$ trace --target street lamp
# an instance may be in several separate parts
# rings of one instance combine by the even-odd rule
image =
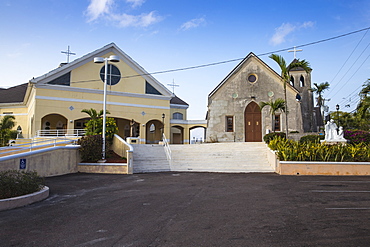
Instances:
[[[105,161],[105,156],[106,134],[106,105],[107,89],[108,65],[108,61],[113,62],[119,62],[120,60],[120,58],[119,57],[115,55],[111,55],[111,56],[105,58],[101,57],[95,57],[94,59],[94,63],[96,63],[100,64],[101,63],[105,63],[104,80],[104,87],[103,106],[103,124],[102,137],[103,141],[102,150],[102,160]]]
[[[163,123],[162,132],[162,139],[163,141],[164,129],[164,125],[165,115],[163,112],[162,117],[162,125]]]
[[[337,115],[337,119],[338,127],[339,129],[339,110],[340,108],[338,103],[336,106]]]

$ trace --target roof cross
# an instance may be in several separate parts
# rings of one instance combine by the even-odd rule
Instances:
[[[76,55],[76,53],[72,53],[70,50],[70,46],[69,45],[67,51],[61,51],[61,53],[63,53],[67,55],[67,63],[69,63],[69,59],[70,55]]]
[[[293,50],[288,50],[288,52],[294,52],[294,59],[296,59],[296,52],[304,51],[301,49],[296,49],[296,45],[295,47],[294,45]]]
[[[172,84],[166,84],[171,87],[172,87],[172,91],[174,95],[175,93],[175,87],[179,87],[179,85],[175,84],[174,79],[173,80]]]

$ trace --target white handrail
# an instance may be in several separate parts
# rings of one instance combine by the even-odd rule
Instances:
[[[168,142],[164,134],[163,133],[162,139],[163,137],[164,148],[166,155],[168,161],[170,166],[170,170],[171,170],[172,164],[172,155],[170,147]]]
[[[33,148],[43,148],[50,147],[50,146],[54,147],[57,145],[65,145],[76,142],[74,141],[76,140],[66,138],[62,139],[54,138],[56,139],[51,139],[39,141],[36,141],[32,140],[31,142],[22,144],[14,144],[13,146],[1,147],[0,149],[0,153],[3,154],[13,153],[15,152],[28,151],[26,150],[32,151]]]

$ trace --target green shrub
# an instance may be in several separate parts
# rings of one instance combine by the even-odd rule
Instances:
[[[269,144],[269,143],[271,140],[277,138],[275,137],[280,137],[284,139],[286,138],[286,134],[282,132],[271,132],[273,133],[266,134],[263,138],[264,142],[268,144]]]
[[[4,171],[0,172],[0,199],[10,198],[33,193],[41,190],[44,186],[44,179],[38,175],[36,171],[26,172],[15,170]]]
[[[79,139],[78,143],[81,147],[79,149],[82,161],[96,162],[102,158],[102,151],[103,139],[101,135],[91,135],[89,136],[84,136],[83,138]],[[106,142],[106,154],[108,151],[108,142]]]
[[[344,145],[340,144],[332,145],[327,145],[318,143],[310,142],[298,142],[281,138],[272,139],[268,145],[270,149],[277,151],[278,158],[282,161],[323,161],[346,162],[370,162],[370,144],[361,143],[359,144],[350,144]]]
[[[348,131],[344,131],[344,138],[348,140],[350,142],[355,144],[362,143],[370,143],[370,133],[369,131],[355,130],[350,130]]]
[[[325,136],[323,135],[305,135],[307,136],[302,136],[300,139],[300,143],[318,143],[321,141],[319,140],[324,140],[325,138]]]

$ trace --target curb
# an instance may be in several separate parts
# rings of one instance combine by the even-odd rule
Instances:
[[[0,211],[16,208],[25,206],[46,199],[49,195],[49,187],[45,186],[40,191],[32,193],[32,194],[25,195],[11,198],[3,199],[0,200]]]

